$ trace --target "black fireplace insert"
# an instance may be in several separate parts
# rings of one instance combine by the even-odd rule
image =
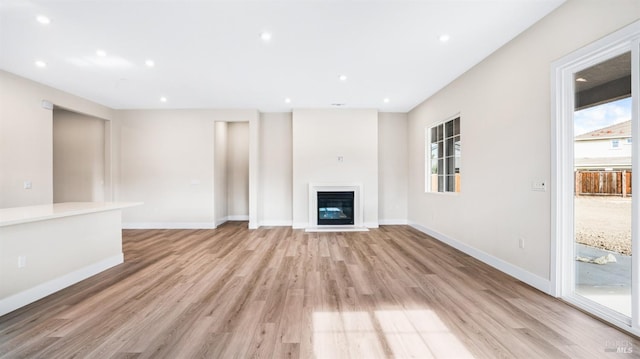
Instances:
[[[334,192],[325,192],[317,191],[317,212],[318,214],[317,225],[354,225],[354,191]]]

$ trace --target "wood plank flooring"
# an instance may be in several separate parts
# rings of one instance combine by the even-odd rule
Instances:
[[[0,358],[414,358],[637,358],[640,351],[639,341],[407,226],[387,226],[368,232],[329,233],[307,233],[287,227],[248,230],[244,222],[230,222],[215,230],[124,230],[123,235],[125,263],[0,318]],[[619,347],[632,349],[632,354],[613,353]]]

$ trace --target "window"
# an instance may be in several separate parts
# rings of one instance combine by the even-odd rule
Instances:
[[[460,192],[460,171],[461,149],[460,120],[459,116],[427,129],[426,138],[427,150],[426,156],[425,191],[430,192]]]
[[[632,144],[632,138],[626,138],[626,144]]]
[[[611,142],[611,148],[614,148],[615,149],[620,147],[620,143],[619,139],[612,139]]]

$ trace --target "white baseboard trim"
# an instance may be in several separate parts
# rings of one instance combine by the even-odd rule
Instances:
[[[232,216],[227,216],[227,220],[230,221],[249,221],[249,216],[247,215],[230,215]]]
[[[223,217],[221,218],[216,220],[215,225],[217,227],[227,222],[228,221],[227,217]]]
[[[127,223],[122,223],[122,228],[125,229],[215,229],[217,225],[211,222],[129,222]]]
[[[290,220],[273,220],[269,221],[264,221],[260,222],[260,226],[272,226],[276,227],[283,226],[292,226],[292,221]]]
[[[292,224],[292,228],[295,229],[304,229],[308,227],[310,227],[309,226],[308,222],[295,222],[293,223]]]
[[[379,225],[408,225],[408,220],[406,219],[383,219],[379,220]]]
[[[369,228],[379,228],[379,223],[377,222],[364,222],[364,227]]]
[[[495,268],[533,287],[547,294],[551,294],[551,281],[529,272],[521,268],[468,245],[445,235],[418,224],[413,222],[409,222],[410,226],[432,237],[457,249]]]
[[[83,280],[124,262],[123,253],[107,258],[59,277],[40,284],[34,287],[0,300],[0,316],[6,314],[29,304]]]

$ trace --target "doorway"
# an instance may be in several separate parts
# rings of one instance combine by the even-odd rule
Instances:
[[[107,140],[108,128],[108,121],[57,107],[53,111],[53,203],[70,202],[102,202],[109,198],[106,178],[108,177],[107,155],[109,145]]]
[[[638,333],[638,255],[637,242],[640,204],[633,192],[639,188],[634,171],[638,164],[638,74],[640,70],[640,23],[636,23],[554,63],[555,114],[553,150],[555,161],[553,168],[552,205],[553,234],[555,245],[553,249],[555,294],[564,300],[631,332]]]

